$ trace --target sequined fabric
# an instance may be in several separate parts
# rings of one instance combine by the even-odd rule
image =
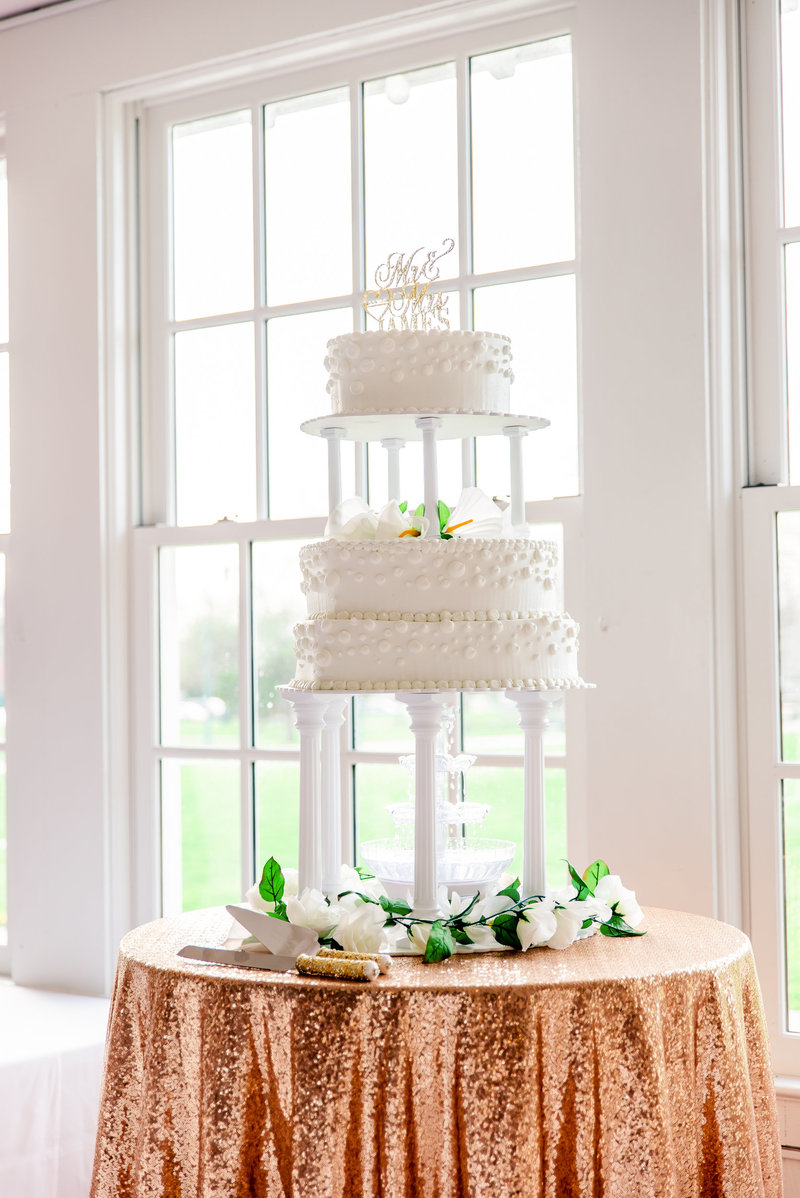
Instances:
[[[137,928],[122,941],[111,1019],[91,1198],[593,1198],[777,1198],[782,1189],[772,1072],[759,990],[749,943],[742,933],[726,925],[682,913],[649,910],[646,936],[633,941],[594,937],[563,952],[540,949],[521,954],[483,954],[428,966],[413,958],[394,959],[391,972],[369,985],[195,963],[174,955],[186,943],[222,945],[231,923],[221,912],[199,912]]]

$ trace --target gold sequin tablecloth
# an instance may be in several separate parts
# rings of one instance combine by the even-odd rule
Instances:
[[[476,955],[426,967],[418,959],[396,958],[390,974],[369,985],[193,963],[174,954],[185,943],[222,944],[231,924],[222,911],[195,912],[132,931],[122,942],[111,1015],[91,1198],[582,1198],[777,1198],[782,1189],[772,1072],[760,995],[749,943],[740,931],[698,916],[650,909],[641,940],[613,940],[598,935],[567,950]]]

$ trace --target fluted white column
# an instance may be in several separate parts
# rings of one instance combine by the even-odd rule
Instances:
[[[340,444],[343,434],[343,429],[336,427],[321,429],[321,436],[326,439],[328,450],[328,473],[329,515],[341,502],[342,496],[341,473],[341,448]]]
[[[388,499],[400,501],[400,477],[399,452],[405,445],[405,441],[400,438],[383,438],[381,444],[387,451],[388,485]]]
[[[437,417],[417,417],[415,423],[422,430],[425,515],[429,522],[425,539],[440,539],[438,511],[438,473],[436,439],[436,431],[441,425],[441,419]]]
[[[524,895],[544,895],[546,887],[545,763],[544,746],[544,734],[549,725],[549,713],[555,692],[508,690],[505,695],[517,705],[520,725],[524,735],[523,869],[522,886]]]
[[[509,442],[511,514],[511,525],[517,529],[526,525],[526,517],[524,495],[522,440],[526,435],[526,430],[519,426],[506,426],[503,431]]]
[[[417,918],[435,920],[442,915],[438,900],[436,834],[435,744],[442,725],[443,710],[447,700],[447,694],[415,692],[397,693],[397,697],[409,710],[411,730],[415,739],[415,804],[413,913]]]
[[[281,694],[292,706],[293,718],[300,737],[300,779],[298,869],[298,888],[300,893],[307,888],[321,889],[322,882],[321,839],[322,807],[321,782],[321,737],[326,711],[332,698],[329,693],[309,691],[296,691],[281,687]]]
[[[475,487],[475,441],[471,438],[464,438],[461,443],[462,469],[462,488]]]
[[[330,897],[339,893],[342,858],[340,731],[345,719],[347,695],[336,695],[333,699],[329,696],[323,719],[321,751],[321,849],[322,891]]]

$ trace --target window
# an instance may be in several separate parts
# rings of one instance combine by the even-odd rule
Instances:
[[[747,12],[749,138],[751,143],[749,213],[749,293],[752,371],[752,431],[749,489],[743,493],[744,555],[752,897],[752,928],[772,1031],[776,1067],[780,1072],[797,1073],[800,1066],[800,677],[799,613],[800,595],[800,225],[800,10],[796,0],[777,0]]]
[[[571,40],[561,22],[553,34],[515,44],[467,43],[422,63],[388,58],[385,69],[316,70],[312,83],[278,81],[148,109],[145,117],[148,253],[142,269],[146,280],[143,526],[135,534],[141,604],[136,626],[140,662],[137,751],[147,845],[160,843],[160,865],[148,881],[164,912],[233,900],[249,885],[267,854],[293,865],[297,849],[298,741],[278,686],[293,676],[292,624],[303,615],[297,548],[323,531],[327,500],[322,447],[299,431],[301,421],[326,412],[324,353],[328,338],[363,325],[361,296],[376,267],[393,250],[456,241],[440,275],[454,327],[498,329],[511,335],[515,362],[514,409],[551,418],[551,428],[526,439],[529,520],[568,544],[578,533],[579,463]],[[398,758],[412,746],[406,714],[392,697],[365,694],[354,699],[342,734],[349,854],[392,827],[386,803],[405,796],[408,782]],[[468,795],[492,806],[485,834],[516,839],[522,800],[522,742],[511,705],[499,695],[469,695],[455,708],[450,748],[481,755],[465,780]],[[552,881],[560,881],[566,852],[566,715],[556,706],[547,751]],[[383,503],[387,493],[386,465],[380,446],[358,447],[344,461],[343,491]],[[495,495],[507,492],[507,448],[488,441],[477,446],[476,482]],[[459,493],[463,458],[476,455],[475,444],[448,442],[440,454],[440,490],[449,503]],[[404,483],[413,489],[422,478],[417,448],[407,448]]]
[[[3,154],[3,143],[0,137],[0,954],[7,944],[7,874],[5,736],[5,679],[4,660],[5,548],[10,526],[9,446],[9,345],[8,260],[8,190],[6,160]],[[6,964],[1,954],[0,965]]]

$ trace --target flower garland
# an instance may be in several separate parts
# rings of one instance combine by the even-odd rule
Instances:
[[[525,950],[542,945],[558,949],[599,932],[608,938],[644,935],[635,929],[644,917],[633,891],[626,889],[602,859],[594,861],[581,876],[568,862],[570,885],[545,896],[521,896],[519,877],[488,895],[448,896],[445,887],[440,890],[441,917],[435,920],[416,919],[407,900],[390,898],[374,875],[361,868],[342,867],[341,890],[333,901],[317,889],[306,889],[298,895],[297,870],[283,869],[272,856],[265,864],[260,881],[247,892],[246,901],[253,907],[294,925],[312,928],[322,945],[351,952],[372,952],[413,947],[423,954],[424,962],[442,961],[460,948]]]

